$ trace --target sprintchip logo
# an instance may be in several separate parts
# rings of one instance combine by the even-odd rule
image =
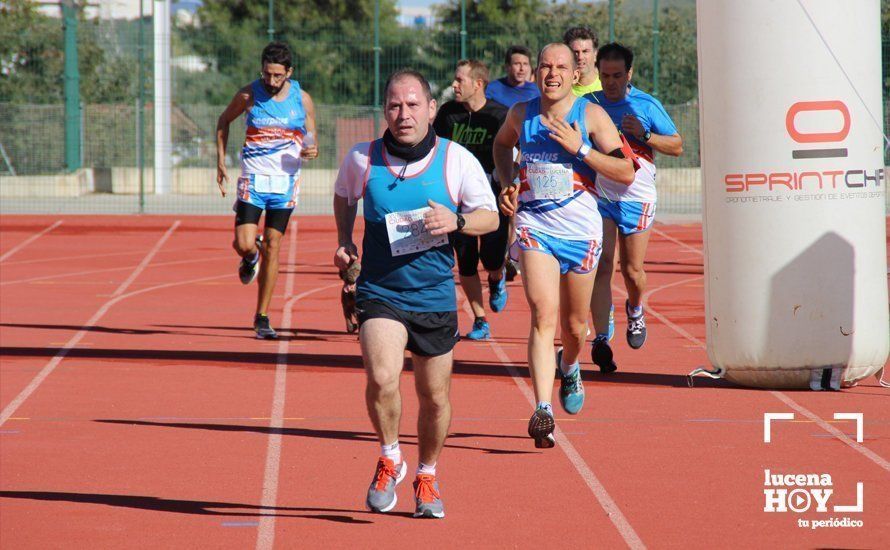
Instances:
[[[787,110],[785,124],[789,135],[796,143],[807,144],[819,143],[824,144],[835,144],[843,141],[849,133],[851,121],[849,110],[843,102],[838,100],[828,101],[804,101],[795,103]],[[811,132],[801,132],[797,126],[797,117],[809,113],[819,112],[832,111],[840,114],[843,122],[841,128],[833,131]],[[792,158],[796,159],[819,158],[835,158],[848,156],[848,148],[807,148],[792,150]]]
[[[788,164],[770,169],[751,169],[722,175],[727,203],[802,201],[817,200],[839,200],[865,198],[880,198],[887,179],[883,166],[850,166],[848,159],[849,151],[844,142],[849,136],[851,128],[851,112],[843,101],[836,100],[800,101],[790,105],[785,114],[785,130],[794,144],[790,149],[792,161],[784,161]],[[781,120],[776,120],[771,127],[780,132]]]

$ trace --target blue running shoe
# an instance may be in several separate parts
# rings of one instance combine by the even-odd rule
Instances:
[[[557,374],[560,379],[560,386],[559,397],[562,408],[569,414],[577,414],[582,408],[584,404],[585,395],[582,381],[580,368],[577,368],[571,375],[565,375],[560,367],[562,359],[563,349],[559,348],[556,354],[557,368]]]
[[[491,336],[489,323],[481,319],[476,319],[473,324],[473,328],[466,336],[467,339],[474,340],[488,340]]]
[[[608,337],[608,341],[611,342],[614,336],[615,332],[614,309],[614,304],[610,305],[610,310],[608,322],[608,332],[607,330]]]
[[[505,308],[508,297],[506,286],[506,277],[502,276],[501,280],[495,281],[489,280],[489,303],[490,307],[493,312],[500,312]]]

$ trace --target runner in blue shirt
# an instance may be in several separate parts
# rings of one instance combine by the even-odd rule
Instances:
[[[604,373],[617,369],[609,343],[610,333],[609,320],[612,307],[611,278],[613,273],[616,239],[621,251],[620,258],[621,269],[628,295],[625,308],[628,318],[626,337],[631,349],[639,349],[646,340],[646,329],[642,300],[646,287],[644,260],[649,238],[649,229],[654,219],[657,196],[655,183],[656,173],[654,152],[678,157],[682,152],[682,139],[662,104],[656,99],[631,85],[633,54],[631,50],[617,43],[610,43],[599,49],[596,62],[604,90],[586,96],[598,103],[627,138],[638,166],[633,183],[627,185],[613,181],[601,174],[597,180],[598,207],[603,220],[603,250],[591,302],[591,311],[597,335],[592,345],[592,359]]]
[[[532,74],[531,60],[531,53],[529,49],[523,46],[514,45],[508,48],[505,55],[505,77],[489,83],[485,91],[485,97],[494,100],[508,108],[519,102],[532,100],[540,95],[537,86],[529,80]]]

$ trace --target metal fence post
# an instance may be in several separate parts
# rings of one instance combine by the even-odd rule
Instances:
[[[659,78],[659,27],[658,14],[659,4],[658,0],[653,0],[653,72],[653,82],[652,95],[657,97],[659,88],[658,86]]]
[[[61,5],[63,21],[65,53],[64,54],[64,87],[65,109],[65,157],[66,167],[70,172],[81,168],[81,123],[79,78],[77,36],[77,14],[75,5],[73,0],[62,0]]]
[[[268,0],[268,10],[269,14],[268,23],[268,30],[267,30],[269,42],[273,42],[275,33],[274,22],[274,0]]]
[[[467,59],[466,50],[466,40],[467,36],[466,23],[466,0],[461,0],[461,19],[460,42],[460,59]]]
[[[375,0],[374,23],[374,94],[373,117],[374,126],[373,131],[373,138],[376,139],[379,129],[380,99],[380,56],[381,52],[379,32],[380,6],[380,0]]]

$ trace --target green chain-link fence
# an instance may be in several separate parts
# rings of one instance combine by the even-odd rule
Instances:
[[[258,76],[260,51],[267,41],[265,33],[247,34],[237,41],[188,26],[174,26],[172,37],[173,106],[171,115],[174,175],[170,194],[155,195],[153,181],[152,20],[144,20],[143,37],[146,100],[143,113],[144,200],[140,200],[137,123],[139,22],[81,20],[78,39],[81,76],[81,171],[68,173],[64,152],[65,110],[62,95],[63,44],[60,19],[47,17],[22,32],[36,34],[26,50],[0,55],[2,75],[33,78],[40,82],[27,97],[0,82],[0,185],[3,211],[130,213],[144,207],[146,212],[191,211],[202,213],[227,213],[231,200],[219,197],[215,182],[215,130],[217,118],[237,89]],[[364,28],[315,28],[311,39],[298,32],[283,33],[278,38],[288,41],[295,52],[295,76],[316,101],[321,152],[319,159],[305,164],[300,212],[326,212],[330,206],[331,187],[341,158],[353,143],[374,137],[374,46],[372,26]],[[695,214],[701,212],[694,10],[665,10],[661,20],[659,94],[684,138],[684,154],[681,158],[659,157],[659,213]],[[459,27],[441,25],[388,28],[381,33],[380,82],[393,70],[410,64],[428,76],[438,96],[446,92],[462,46]],[[563,27],[556,22],[533,27],[513,21],[507,26],[468,24],[466,55],[488,62],[494,77],[502,76],[503,52],[509,44],[522,43],[534,51],[546,43],[560,40]],[[635,81],[642,89],[652,89],[651,16],[618,13],[616,38],[636,50]],[[237,160],[244,133],[243,117],[232,126],[227,152],[230,175],[237,173]],[[890,111],[890,36],[883,39],[885,117]],[[605,43],[608,26],[602,5],[591,16]]]

